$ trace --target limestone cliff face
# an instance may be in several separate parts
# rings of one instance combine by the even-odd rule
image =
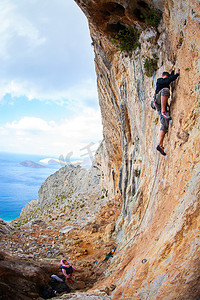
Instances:
[[[200,176],[199,148],[200,142],[200,29],[200,3],[196,0],[139,1],[133,0],[118,0],[113,1],[101,0],[75,0],[86,15],[88,19],[95,52],[95,62],[104,136],[102,155],[99,160],[105,187],[110,197],[121,193],[122,199],[122,205],[121,214],[116,225],[115,236],[119,244],[118,251],[108,274],[105,284],[115,283],[117,287],[112,294],[112,299],[162,299],[197,299],[200,294],[199,283],[199,235],[198,237]],[[165,140],[166,157],[162,157],[156,150],[160,125],[157,113],[151,109],[150,102],[153,97],[156,78],[160,77],[164,70],[170,71],[177,67],[181,69],[181,75],[171,90],[171,110],[172,122]],[[111,41],[117,32],[123,27],[136,27],[140,32],[139,42],[141,46],[132,51],[132,56],[126,55],[117,50]],[[163,16],[158,28],[152,27],[145,22],[143,17],[152,7],[161,10]],[[158,57],[158,69],[151,78],[146,76],[144,65],[145,58],[152,58],[155,53]]]

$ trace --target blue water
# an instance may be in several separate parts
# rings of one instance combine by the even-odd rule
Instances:
[[[41,185],[46,179],[50,175],[56,172],[61,166],[59,165],[50,165],[46,168],[36,168],[28,167],[20,165],[20,162],[27,160],[33,161],[40,164],[40,159],[46,158],[48,156],[43,156],[22,154],[0,153],[0,217],[5,221],[10,221],[18,217],[19,217],[21,210],[26,204],[32,200],[38,199],[38,191]]]

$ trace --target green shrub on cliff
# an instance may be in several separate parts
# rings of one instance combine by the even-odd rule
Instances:
[[[157,65],[158,59],[157,54],[155,54],[154,53],[153,58],[149,58],[149,57],[146,58],[144,63],[145,75],[149,77],[152,77],[154,72],[155,71],[156,71],[158,67]]]
[[[112,41],[112,42],[116,47],[118,49],[122,52],[126,52],[127,54],[131,55],[133,50],[140,46],[140,43],[138,42],[139,38],[139,34],[137,30],[136,29],[131,27],[132,28],[126,28],[119,30],[119,31]]]
[[[139,17],[144,18],[144,21],[145,23],[154,27],[157,28],[159,24],[162,17],[162,12],[160,10],[152,8],[153,9],[151,9],[147,12],[146,13],[146,14]]]

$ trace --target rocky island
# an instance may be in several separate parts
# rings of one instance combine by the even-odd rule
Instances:
[[[27,167],[38,168],[45,168],[47,167],[40,164],[36,163],[32,161],[24,161],[19,164]]]
[[[5,299],[40,299],[39,287],[48,283],[51,273],[59,273],[59,262],[64,256],[81,271],[74,274],[75,282],[70,285],[71,292],[58,295],[53,299],[139,299],[175,299],[179,300],[200,299],[199,262],[200,251],[199,242],[200,204],[200,157],[199,153],[200,137],[200,32],[199,28],[200,6],[198,0],[156,0],[137,1],[133,0],[110,1],[104,0],[74,0],[88,19],[95,56],[95,64],[104,138],[97,152],[92,166],[90,170],[70,165],[62,168],[46,180],[40,188],[38,200],[29,202],[21,213],[20,217],[8,224],[0,221],[1,248],[0,261],[0,298]],[[163,71],[171,71],[177,68],[181,69],[180,77],[171,87],[170,103],[172,120],[165,141],[167,156],[162,156],[156,149],[160,127],[158,113],[151,108],[151,101],[154,95],[156,78],[160,77]],[[113,247],[117,250],[108,260],[105,259]]]

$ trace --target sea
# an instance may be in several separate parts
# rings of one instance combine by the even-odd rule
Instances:
[[[19,217],[22,209],[26,204],[32,200],[38,199],[38,191],[42,183],[46,180],[48,176],[56,172],[59,168],[63,167],[59,164],[53,165],[47,165],[40,162],[40,160],[47,158],[49,156],[44,156],[24,154],[2,153],[0,151],[0,218],[7,222],[11,221]],[[41,168],[32,167],[28,166],[24,166],[19,163],[24,161],[31,161],[47,167]],[[57,159],[59,158],[53,157]]]

